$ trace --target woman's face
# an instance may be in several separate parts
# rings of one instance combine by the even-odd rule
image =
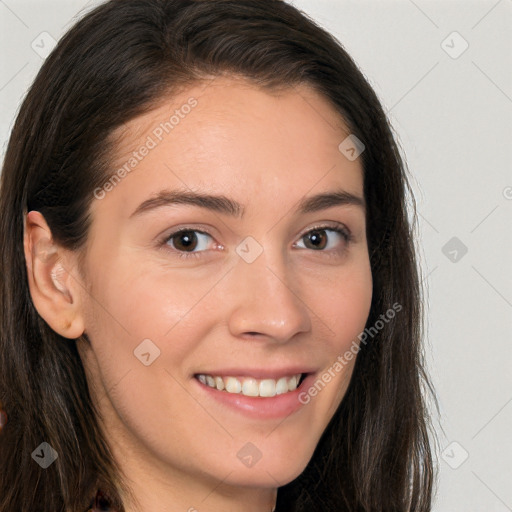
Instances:
[[[366,236],[361,159],[349,159],[337,148],[349,134],[331,106],[320,96],[304,85],[271,95],[242,80],[219,78],[190,88],[118,130],[118,142],[113,169],[125,169],[96,193],[91,208],[93,220],[84,259],[83,315],[90,346],[81,340],[79,346],[93,395],[101,413],[109,441],[121,467],[136,484],[160,481],[180,489],[188,482],[248,488],[276,488],[301,474],[347,389],[355,360],[343,358],[364,328],[370,309],[372,282]],[[300,376],[300,387],[295,391],[295,375]]]

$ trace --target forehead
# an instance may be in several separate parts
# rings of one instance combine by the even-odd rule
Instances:
[[[125,196],[125,204],[131,203],[131,196],[152,193],[166,186],[176,186],[220,192],[230,191],[244,203],[248,193],[266,191],[273,197],[282,196],[284,191],[304,195],[310,188],[339,184],[352,193],[362,193],[362,171],[359,160],[350,161],[340,151],[338,146],[350,134],[342,118],[325,98],[308,86],[302,85],[271,91],[260,88],[243,79],[219,77],[210,82],[196,84],[161,100],[157,107],[125,124],[112,134],[114,153],[112,157],[112,170],[124,168],[123,178],[109,198]]]

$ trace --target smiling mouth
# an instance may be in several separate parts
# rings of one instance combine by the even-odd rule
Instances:
[[[257,379],[250,377],[245,377],[241,378],[229,376],[225,377],[202,374],[195,375],[195,378],[204,385],[220,391],[252,397],[262,397],[267,398],[295,391],[305,378],[306,374],[299,373],[291,376],[287,376],[276,379]]]

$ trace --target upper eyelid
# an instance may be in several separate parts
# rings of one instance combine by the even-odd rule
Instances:
[[[180,234],[180,233],[187,232],[194,232],[210,236],[213,240],[215,239],[214,235],[213,235],[209,232],[199,228],[191,228],[183,227],[185,228],[180,228],[171,232],[163,237],[163,242],[166,243],[173,237]]]
[[[300,232],[302,235],[307,233],[316,229],[319,230],[323,229],[328,230],[343,230],[347,232],[347,233],[351,233],[351,230],[344,223],[338,222],[333,221],[332,223],[326,222],[328,223],[319,223]]]

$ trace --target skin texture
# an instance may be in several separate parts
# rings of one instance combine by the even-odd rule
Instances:
[[[40,213],[32,212],[27,216],[25,248],[31,293],[36,308],[53,329],[71,340],[86,333],[91,343],[77,341],[90,387],[114,454],[137,500],[127,502],[127,511],[271,511],[278,487],[298,477],[309,461],[321,435],[344,396],[355,362],[355,357],[308,404],[281,418],[257,418],[217,401],[199,385],[194,375],[228,368],[253,369],[303,367],[320,377],[352,344],[364,327],[370,308],[372,288],[364,208],[350,203],[303,214],[296,212],[298,202],[311,195],[342,189],[363,198],[363,178],[360,160],[349,161],[337,148],[349,133],[332,107],[318,94],[304,85],[270,94],[239,78],[218,78],[208,84],[199,84],[163,101],[156,109],[132,121],[114,134],[118,141],[113,170],[122,166],[151,136],[158,142],[129,174],[91,205],[92,225],[81,267],[77,256],[53,244],[50,231]],[[240,203],[245,208],[242,218],[187,204],[167,205],[130,217],[139,204],[166,188],[222,195]],[[201,237],[194,256],[182,259],[167,237],[183,227],[210,233]],[[193,96],[198,104],[158,141],[153,131]],[[144,339],[150,339],[161,353],[148,367],[133,354]],[[328,247],[320,250],[307,245],[307,232],[327,224]],[[262,456],[251,468],[242,463],[236,453],[250,441]],[[249,264],[235,250],[248,235],[256,241],[248,250],[263,249],[260,255]],[[340,223],[352,234],[349,243],[330,229]]]

